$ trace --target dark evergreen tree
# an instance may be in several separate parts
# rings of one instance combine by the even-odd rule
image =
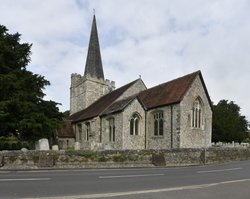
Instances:
[[[233,102],[228,102],[228,100],[221,100],[218,104],[213,106],[213,124],[212,141],[215,142],[221,141],[224,142],[230,142],[235,141],[240,142],[244,139],[246,138],[246,133],[248,129],[248,122],[245,116],[240,115],[240,107],[236,104]]]
[[[48,137],[60,126],[63,115],[57,107],[58,103],[51,101],[46,101],[42,98],[45,96],[43,89],[50,84],[43,76],[34,74],[26,68],[30,61],[31,49],[31,44],[20,42],[20,33],[13,34],[9,34],[7,28],[4,26],[0,25],[0,104],[0,136],[6,136],[10,134],[19,134],[22,138],[31,140],[43,137]]]

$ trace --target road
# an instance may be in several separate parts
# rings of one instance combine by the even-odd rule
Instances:
[[[0,170],[0,198],[8,199],[9,198],[45,198],[56,199],[63,198],[67,199],[86,198],[105,198],[126,199],[141,198],[146,199],[168,198],[172,199],[183,198],[190,198],[194,199],[198,198],[229,199],[233,198],[242,199],[250,199],[250,161],[243,161],[241,162],[218,165],[169,168],[151,168],[129,169],[105,169],[99,170],[95,169],[63,170],[36,170],[14,171],[6,171]]]

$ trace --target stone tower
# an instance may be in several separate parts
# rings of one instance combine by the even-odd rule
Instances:
[[[104,77],[101,56],[96,23],[96,18],[94,14],[92,25],[89,44],[88,48],[88,52],[86,62],[84,75],[82,76],[79,74],[71,74],[70,100],[70,113],[71,115],[86,108],[98,99],[112,90],[115,89],[115,81],[105,80]]]

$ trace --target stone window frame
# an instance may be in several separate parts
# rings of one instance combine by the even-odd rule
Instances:
[[[153,136],[156,137],[163,137],[164,135],[164,111],[162,110],[157,110],[159,111],[155,111],[152,113],[153,121]]]
[[[197,96],[193,102],[191,113],[191,128],[196,129],[204,129],[204,105],[203,101],[199,95],[198,98]]]
[[[115,125],[115,118],[113,117],[111,117],[107,119],[108,123],[108,130],[109,138],[109,142],[113,142],[114,143],[116,139],[115,133],[116,135],[116,131],[115,128],[116,130]]]
[[[75,126],[77,126],[77,136],[76,137],[78,142],[81,142],[82,140],[82,125],[83,124],[79,123]]]
[[[129,120],[129,132],[131,136],[136,136],[140,135],[140,125],[141,117],[139,113],[135,112],[136,113],[133,113]]]
[[[90,122],[85,122],[85,126],[86,130],[85,132],[84,139],[85,141],[89,141],[90,136],[91,132],[91,127]]]

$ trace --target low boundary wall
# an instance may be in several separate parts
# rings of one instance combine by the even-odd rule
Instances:
[[[157,167],[180,166],[198,165],[209,164],[214,164],[235,161],[250,160],[250,148],[222,148],[212,147],[205,150],[203,149],[182,149],[160,150],[139,150],[111,151],[53,151],[0,151],[0,169],[44,169],[49,168],[53,169],[68,168],[116,168],[139,167]]]

